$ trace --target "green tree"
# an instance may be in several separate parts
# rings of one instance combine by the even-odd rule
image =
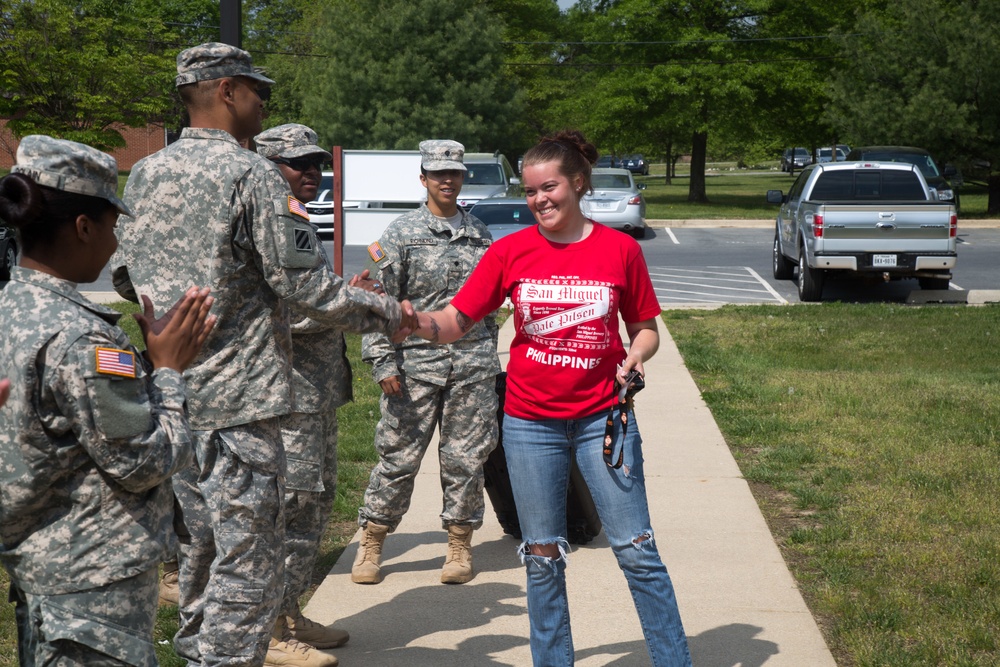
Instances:
[[[563,80],[556,66],[560,52],[559,40],[564,24],[556,0],[485,0],[486,4],[503,23],[502,39],[504,46],[504,70],[520,92],[522,105],[511,127],[517,154],[521,154],[540,137],[551,132],[554,127],[551,113],[553,96],[563,90]]]
[[[988,213],[1000,215],[1000,32],[997,28],[1000,0],[897,0],[891,3],[877,3],[859,18],[856,31],[866,37],[846,43],[847,58],[834,77],[828,116],[833,123],[861,143],[917,145],[928,149],[940,159],[957,163],[970,170],[981,169],[989,186]]]
[[[115,125],[141,126],[165,113],[170,108],[169,91],[172,81],[172,54],[166,54],[163,46],[171,41],[169,32],[158,19],[143,20],[129,14],[129,3],[58,0],[5,0],[0,6],[0,115],[10,119],[8,126],[15,136],[42,133],[86,143],[105,150],[125,144]]]
[[[577,10],[592,17],[586,32],[585,54],[577,59],[583,72],[581,89],[588,91],[586,123],[600,143],[623,146],[641,146],[653,136],[665,154],[673,153],[675,145],[690,145],[692,160],[688,201],[706,203],[705,172],[709,134],[744,125],[755,100],[758,75],[754,63],[747,58],[743,41],[756,36],[756,19],[767,6],[767,0],[713,1],[680,0],[594,0],[581,2]]]
[[[760,41],[753,44],[753,57],[759,61],[755,112],[748,115],[740,137],[734,137],[744,151],[757,159],[775,159],[783,147],[804,146],[812,149],[855,140],[833,123],[827,112],[831,105],[829,84],[832,71],[848,58],[844,50],[845,41],[858,38],[852,34],[856,12],[864,0],[771,0],[756,19],[756,35]]]
[[[414,149],[421,140],[432,137],[451,137],[465,144],[468,150],[510,149],[514,125],[522,102],[504,67],[502,46],[503,24],[485,5],[441,0],[341,0],[329,3],[316,20],[314,44],[327,58],[316,58],[298,70],[297,81],[302,97],[303,121],[315,128],[324,141],[355,149]]]

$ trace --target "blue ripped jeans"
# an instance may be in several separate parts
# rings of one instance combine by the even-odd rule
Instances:
[[[602,457],[606,412],[574,420],[525,420],[505,415],[503,423],[504,446],[523,537],[522,558],[526,567],[531,650],[535,667],[557,667],[574,665],[574,654],[565,581],[566,519],[566,498],[571,458],[573,455],[593,497],[608,540],[628,583],[654,667],[686,667],[692,664],[670,577],[654,543],[648,509],[642,465],[641,437],[631,413],[624,445],[624,465],[617,470],[607,466]],[[528,554],[527,544],[558,544],[561,556],[557,559]],[[615,419],[615,445],[622,443],[621,422]]]

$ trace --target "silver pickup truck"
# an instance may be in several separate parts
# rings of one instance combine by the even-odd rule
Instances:
[[[776,279],[791,279],[798,268],[798,291],[801,302],[821,300],[825,277],[834,270],[876,275],[885,280],[916,278],[922,289],[948,289],[956,257],[957,215],[953,205],[937,202],[918,169],[906,163],[836,162],[809,166],[801,173],[786,196],[779,190],[768,190],[767,202],[782,205],[777,216],[773,252],[773,274]]]

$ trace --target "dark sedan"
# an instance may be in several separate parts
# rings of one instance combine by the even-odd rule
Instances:
[[[633,154],[622,160],[621,166],[634,174],[643,175],[649,175],[649,165],[642,154]]]
[[[491,198],[482,200],[470,208],[469,213],[486,224],[494,240],[528,227],[534,226],[536,221],[524,198]]]

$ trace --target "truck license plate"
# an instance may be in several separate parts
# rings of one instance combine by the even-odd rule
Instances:
[[[873,256],[873,261],[872,263],[873,267],[895,267],[897,264],[897,256],[893,254],[889,255],[885,254],[877,254]]]

